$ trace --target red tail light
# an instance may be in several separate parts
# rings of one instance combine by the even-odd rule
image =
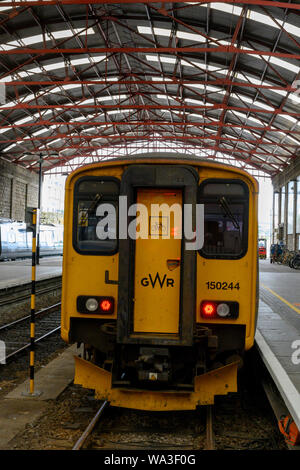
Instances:
[[[212,302],[203,302],[201,305],[201,316],[204,318],[215,318],[216,316],[216,304]]]
[[[112,310],[113,304],[111,300],[109,299],[105,299],[100,302],[100,309],[104,312],[106,313]]]

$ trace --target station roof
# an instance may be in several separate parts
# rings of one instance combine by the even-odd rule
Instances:
[[[100,2],[96,0],[17,0],[0,2],[0,100],[5,98],[0,105],[0,157],[33,170],[38,170],[40,157],[44,159],[43,168],[46,173],[68,173],[82,164],[147,152],[174,152],[227,163],[246,169],[256,176],[265,175],[274,176],[282,171],[299,155],[300,139],[299,105],[300,101],[300,3],[267,0],[198,2],[184,2],[159,0],[135,2],[131,0]]]

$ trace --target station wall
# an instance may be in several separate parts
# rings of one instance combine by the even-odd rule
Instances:
[[[25,207],[34,207],[37,205],[38,197],[38,175],[26,169],[8,162],[0,158],[0,218],[9,218],[20,221],[25,221]]]
[[[273,244],[281,240],[288,249],[293,251],[300,250],[300,155],[283,172],[275,176],[272,181],[274,189],[273,200]]]

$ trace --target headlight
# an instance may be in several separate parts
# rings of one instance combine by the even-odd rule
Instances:
[[[98,301],[94,298],[88,298],[85,303],[86,309],[91,312],[93,312],[97,310],[98,308]]]

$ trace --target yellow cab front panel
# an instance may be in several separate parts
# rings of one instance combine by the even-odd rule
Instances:
[[[82,343],[84,347],[84,358],[76,358],[75,382],[89,388],[94,388],[98,398],[110,400],[111,405],[155,411],[189,409],[213,403],[215,396],[237,391],[237,368],[244,351],[252,347],[255,333],[257,300],[257,182],[245,172],[225,165],[168,158],[156,159],[141,158],[133,161],[117,161],[86,166],[70,175],[66,185],[62,307],[62,336],[65,341]],[[185,204],[194,208],[204,204],[203,245],[198,249],[187,249],[185,234]],[[182,210],[163,213],[151,213],[151,206],[164,205]],[[109,207],[113,208],[111,216],[116,225],[112,228],[105,222]],[[105,241],[98,235],[106,231],[111,236]],[[197,218],[193,212],[192,224],[195,231]],[[120,217],[126,213],[126,222]]]

